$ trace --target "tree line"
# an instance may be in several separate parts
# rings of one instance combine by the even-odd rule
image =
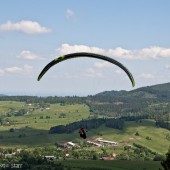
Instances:
[[[121,130],[123,129],[124,121],[125,120],[120,119],[116,119],[112,118],[108,119],[104,118],[97,118],[99,119],[94,119],[84,120],[72,123],[65,125],[61,125],[55,126],[50,128],[49,133],[52,134],[57,133],[61,134],[62,133],[71,133],[76,130],[80,128],[90,129],[94,129],[100,127],[98,126],[105,125],[107,127],[113,128]]]

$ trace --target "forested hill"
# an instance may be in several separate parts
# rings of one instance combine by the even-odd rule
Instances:
[[[90,109],[91,112],[95,114],[106,115],[117,117],[132,115],[135,116],[146,116],[149,118],[161,121],[164,120],[169,121],[170,111],[170,83],[165,83],[167,84],[162,84],[151,86],[144,87],[140,88],[130,91],[108,91],[97,94],[94,96],[89,96],[88,100],[86,100]]]
[[[119,96],[124,95],[128,93],[134,94],[132,93],[136,92],[140,92],[155,93],[153,92],[159,93],[163,92],[170,93],[170,83],[165,83],[163,84],[159,84],[151,86],[142,87],[134,90],[128,91],[123,90],[119,91],[113,91],[115,90],[110,91],[106,91],[96,94],[96,96],[100,95],[105,96]]]
[[[128,102],[126,101],[137,102],[137,101],[139,102],[143,101],[144,103],[146,100],[153,101],[170,101],[170,83],[164,83],[166,84],[161,84],[157,85],[144,87],[129,91],[107,91],[99,93],[94,96],[95,100],[106,102],[112,101],[114,98],[114,101],[121,101]]]

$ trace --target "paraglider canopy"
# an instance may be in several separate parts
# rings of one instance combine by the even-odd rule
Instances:
[[[95,58],[110,62],[111,63],[116,65],[125,71],[129,78],[131,82],[133,87],[135,86],[135,82],[133,77],[129,70],[122,64],[121,63],[117,61],[112,58],[110,58],[106,56],[98,54],[84,52],[81,52],[77,53],[73,53],[61,56],[53,60],[44,67],[44,68],[39,75],[37,79],[39,82],[40,80],[43,76],[50,68],[56,64],[58,64],[60,62],[70,59],[82,57],[86,57]]]

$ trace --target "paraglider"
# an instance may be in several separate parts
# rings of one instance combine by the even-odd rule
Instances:
[[[61,56],[53,60],[44,67],[44,68],[39,75],[37,80],[40,81],[40,80],[43,76],[50,68],[56,64],[57,64],[63,61],[70,59],[82,57],[87,57],[99,59],[110,62],[111,63],[116,65],[125,71],[129,78],[131,82],[133,87],[135,86],[135,82],[133,77],[129,70],[123,65],[119,62],[113,59],[103,55],[91,53],[84,52],[81,52],[77,53],[73,53]]]
[[[81,128],[79,131],[80,137],[84,139],[86,139],[87,135],[86,137],[86,130],[85,132],[84,128]]]
[[[111,63],[118,66],[119,67],[123,70],[124,70],[127,75],[129,78],[131,82],[133,87],[135,86],[135,82],[133,77],[129,70],[122,64],[119,62],[113,59],[103,55],[91,53],[84,52],[81,52],[77,53],[73,53],[61,56],[53,60],[44,67],[44,68],[39,75],[37,79],[39,82],[40,80],[43,76],[50,68],[56,64],[57,64],[66,60],[75,58],[84,57],[94,58],[103,60]],[[80,137],[84,139],[86,139],[87,135],[86,137],[86,131],[82,127],[79,131]]]

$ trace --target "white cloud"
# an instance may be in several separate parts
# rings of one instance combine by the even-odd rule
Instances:
[[[66,18],[69,19],[73,17],[75,16],[73,15],[75,15],[73,11],[69,9],[67,9],[66,12]]]
[[[95,64],[94,62],[94,67],[99,68],[105,68],[112,67],[112,64],[108,62],[96,62]]]
[[[33,67],[26,64],[27,65],[25,65],[22,67],[16,67],[18,66],[6,68],[5,71],[11,73],[27,73],[32,71]]]
[[[132,57],[130,53],[132,52],[129,50],[124,49],[120,47],[118,47],[114,49],[109,49],[104,51],[108,54],[107,55],[114,57],[118,57],[131,59]]]
[[[40,25],[39,23],[28,20],[22,20],[22,21],[15,23],[11,23],[13,22],[9,21],[4,24],[0,25],[0,30],[1,32],[6,31],[19,31],[29,34],[38,34],[50,32],[51,30],[47,28]]]
[[[111,49],[104,49],[96,47],[92,47],[84,45],[75,45],[63,44],[57,49],[57,53],[60,55],[77,52],[89,52],[101,54],[111,57],[117,58],[134,59],[138,59],[142,60],[151,59],[168,58],[170,58],[170,48],[165,48],[157,46],[153,46],[148,48],[139,49],[135,50],[130,50],[124,49],[120,47],[115,48]]]
[[[11,68],[6,68],[5,71],[12,73],[17,73],[22,72],[22,68],[18,67],[9,67]]]
[[[41,60],[45,58],[40,57],[37,55],[27,50],[23,50],[19,55],[18,58],[29,60]]]
[[[81,52],[87,52],[98,53],[102,54],[100,53],[104,53],[104,50],[100,48],[96,47],[91,47],[83,45],[76,45],[62,44],[60,48],[56,49],[57,53],[59,53],[59,55],[62,55],[70,53]]]
[[[142,78],[147,79],[153,79],[155,76],[153,74],[147,73],[142,73],[141,76]]]
[[[166,48],[155,46],[151,46],[153,47],[145,48],[144,48],[140,50],[134,51],[134,56],[135,54],[136,58],[143,59],[151,59],[166,58],[170,58],[170,48]]]

